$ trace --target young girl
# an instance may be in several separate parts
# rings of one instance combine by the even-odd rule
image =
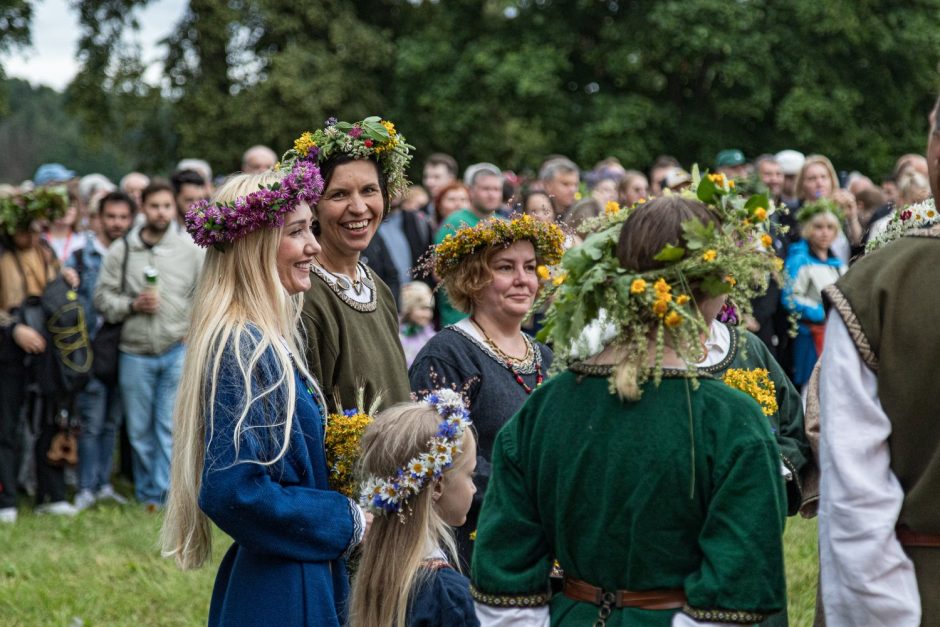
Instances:
[[[433,325],[434,299],[431,289],[426,283],[419,281],[412,281],[403,286],[400,294],[401,310],[399,332],[399,337],[405,354],[406,362],[409,369],[417,355],[424,346],[436,333]]]
[[[361,444],[361,472],[366,478],[360,503],[375,514],[368,542],[364,546],[349,604],[350,627],[457,627],[478,625],[470,595],[468,579],[452,566],[447,556],[457,555],[452,528],[464,524],[475,491],[473,476],[476,465],[476,445],[467,410],[459,393],[443,389],[431,393],[420,402],[400,404],[380,413],[364,433]]]

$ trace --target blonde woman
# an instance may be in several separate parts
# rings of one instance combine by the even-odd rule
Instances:
[[[210,606],[208,625],[260,624],[337,626],[345,623],[344,608],[348,586],[344,556],[361,541],[368,518],[352,500],[328,488],[323,442],[324,432],[322,394],[304,364],[302,344],[297,332],[303,291],[310,287],[310,265],[320,248],[312,232],[312,210],[322,190],[322,179],[314,162],[300,158],[287,163],[291,170],[233,177],[219,190],[211,202],[196,203],[186,216],[186,226],[196,243],[207,248],[203,271],[196,291],[189,345],[176,407],[171,486],[162,536],[163,553],[184,569],[199,567],[211,557],[211,520],[235,540],[220,566]]]
[[[361,466],[366,481],[361,502],[375,512],[376,518],[370,533],[370,541],[364,548],[350,598],[350,627],[474,627],[478,625],[469,591],[469,581],[453,564],[456,554],[452,527],[464,524],[476,489],[473,478],[476,461],[476,441],[469,424],[469,414],[459,394],[447,389],[430,393],[421,402],[400,404],[380,413],[363,435]],[[414,467],[432,459],[424,473],[415,473]],[[402,472],[412,483],[397,481]]]

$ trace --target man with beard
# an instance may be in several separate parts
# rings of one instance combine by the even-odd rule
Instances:
[[[151,511],[161,508],[168,487],[172,428],[172,410],[184,355],[183,339],[188,329],[193,292],[201,267],[203,255],[186,233],[171,227],[177,214],[173,187],[164,181],[154,181],[142,193],[142,211],[145,217],[144,225],[111,245],[104,261],[94,297],[95,307],[108,322],[123,322],[120,341],[119,382],[133,454],[136,498]]]

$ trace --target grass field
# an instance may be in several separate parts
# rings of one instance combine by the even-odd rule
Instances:
[[[156,543],[160,522],[160,514],[148,514],[138,506],[99,505],[74,519],[34,515],[27,509],[21,509],[19,521],[14,525],[0,525],[0,625],[83,627],[111,625],[201,625],[205,622],[216,566],[231,541],[217,530],[213,563],[198,571],[181,573],[171,561],[160,558]],[[812,624],[816,585],[816,522],[790,518],[785,539],[789,596],[790,624],[796,627],[807,627]]]

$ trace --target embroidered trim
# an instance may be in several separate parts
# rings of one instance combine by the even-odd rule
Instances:
[[[364,517],[362,511],[354,501],[347,497],[347,502],[353,521],[353,533],[349,544],[341,557],[347,560],[353,552],[359,545],[363,539],[365,530],[364,523]]]
[[[528,595],[493,595],[484,593],[480,591],[472,584],[470,590],[473,599],[485,605],[496,607],[517,607],[526,608],[547,605],[551,598],[551,592],[547,591],[540,593]]]
[[[708,366],[699,368],[699,371],[715,375],[729,368],[735,357],[737,356],[739,349],[740,334],[736,327],[729,324],[724,323],[730,334],[729,341],[729,350],[722,360],[715,364]]]
[[[611,375],[615,366],[611,364],[591,364],[583,362],[573,362],[567,367],[570,371],[580,376],[607,377]],[[710,372],[703,370],[697,370],[674,368],[662,368],[662,374],[663,378],[691,378],[693,371],[698,378],[710,379],[714,379]]]
[[[736,610],[712,609],[703,609],[693,608],[688,605],[684,605],[682,612],[699,621],[708,621],[725,622],[745,624],[752,624],[762,622],[768,615],[755,612]]]
[[[532,358],[528,363],[522,364],[513,364],[514,369],[520,374],[536,374],[536,366],[541,367],[542,361],[541,351],[536,343],[526,334],[522,333],[524,340],[530,348],[532,353]],[[448,327],[463,336],[471,342],[502,367],[505,368],[505,362],[499,357],[483,342],[474,337],[466,331],[455,324]]]
[[[371,289],[372,296],[369,302],[365,303],[361,303],[349,297],[337,282],[330,280],[325,271],[314,264],[311,265],[312,272],[331,288],[334,293],[345,303],[353,309],[362,313],[370,313],[377,309],[377,290],[370,271],[367,266],[359,262],[360,269],[363,273],[363,283]]]
[[[831,303],[842,319],[863,361],[874,373],[878,373],[878,358],[874,353],[857,317],[853,311],[848,300],[834,283],[823,290],[823,294]]]
[[[940,238],[940,224],[936,224],[926,228],[913,229],[904,233],[904,237],[934,238]]]
[[[427,559],[422,563],[422,567],[428,570],[436,571],[449,568],[453,568],[451,564],[447,561],[443,559],[437,558]]]

